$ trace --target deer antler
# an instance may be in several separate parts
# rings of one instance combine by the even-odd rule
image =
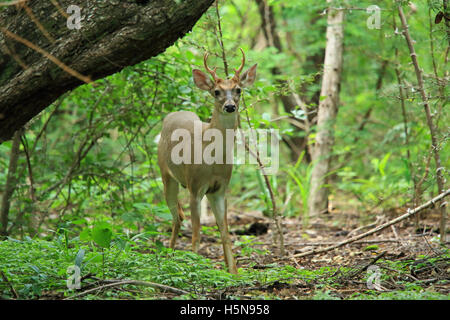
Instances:
[[[245,62],[245,54],[242,48],[239,48],[242,54],[242,61],[240,67],[238,69],[234,69],[235,73],[235,75],[233,77],[234,80],[238,82],[239,82],[240,74],[243,68],[244,68]]]
[[[207,71],[211,74],[214,80],[214,82],[217,82],[218,78],[219,79],[216,74],[217,67],[213,68],[215,69],[210,69],[207,64],[207,60],[209,55],[207,52],[205,52],[204,57],[204,66]]]

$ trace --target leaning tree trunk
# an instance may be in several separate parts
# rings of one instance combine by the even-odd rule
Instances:
[[[328,10],[327,30],[326,34],[327,42],[325,51],[324,70],[322,81],[321,96],[321,100],[318,107],[317,131],[313,153],[313,166],[310,183],[310,190],[308,202],[309,212],[310,216],[314,216],[327,211],[328,189],[323,186],[325,182],[326,175],[329,173],[330,159],[334,142],[334,129],[335,121],[338,109],[340,81],[342,68],[343,42],[343,31],[344,11],[330,8]],[[329,3],[333,0],[326,0]]]
[[[71,0],[46,1],[36,0],[27,0],[14,6],[0,7],[0,143],[11,138],[15,131],[22,126],[57,99],[63,93],[80,85],[112,74],[160,53],[189,31],[214,0],[151,0],[106,1]],[[79,6],[81,15],[80,29],[69,28],[70,23],[74,21],[74,10],[67,15],[66,11],[70,5]]]

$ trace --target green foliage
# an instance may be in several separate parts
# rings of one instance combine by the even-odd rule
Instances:
[[[101,275],[109,279],[130,279],[154,282],[179,288],[192,292],[192,296],[179,296],[183,299],[201,298],[206,294],[222,290],[232,290],[239,287],[280,285],[278,284],[309,286],[314,289],[314,294],[307,298],[318,300],[342,299],[338,292],[342,284],[338,271],[335,267],[323,267],[312,270],[298,268],[288,265],[266,264],[264,269],[243,268],[239,270],[239,275],[231,275],[223,269],[223,262],[220,267],[210,260],[188,251],[176,251],[162,247],[152,246],[140,237],[131,238],[116,233],[108,251],[109,259],[102,261],[102,254],[91,241],[83,241],[76,237],[64,240],[63,235],[51,241],[47,241],[28,238],[22,241],[10,238],[0,243],[0,267],[10,284],[0,281],[0,298],[11,298],[10,285],[14,287],[21,298],[67,297],[77,293],[67,288],[67,281],[70,276],[69,267],[75,265],[79,267],[82,287],[93,285],[91,278]],[[435,292],[431,289],[423,289],[418,282],[398,280],[397,284],[405,286],[403,291],[380,292],[373,290],[369,290],[349,296],[349,299],[448,299],[448,296]],[[86,295],[82,299],[115,299],[119,298],[134,299],[158,299],[158,292],[152,288],[135,287],[132,293],[123,291]],[[402,278],[402,274],[410,274],[410,267],[418,269],[428,265],[444,261],[446,256],[424,258],[421,265],[413,261],[383,261]],[[254,237],[243,237],[236,245],[240,246],[244,249],[258,244]],[[263,257],[268,252],[256,248],[240,252],[247,256]],[[393,281],[391,276],[383,274],[380,282]],[[277,298],[271,295],[260,295],[255,291],[255,298]],[[340,267],[339,272],[344,273],[352,272],[348,267]]]
[[[295,183],[298,188],[301,200],[302,205],[303,225],[306,227],[308,224],[309,219],[308,208],[308,203],[309,191],[311,172],[313,164],[306,165],[301,163],[306,152],[303,151],[300,155],[297,161],[294,166],[288,166],[287,168],[283,169]],[[292,182],[288,179],[288,185]]]
[[[161,231],[171,217],[162,198],[162,185],[156,165],[156,138],[166,113],[180,109],[194,111],[205,121],[210,117],[212,103],[208,93],[196,89],[191,76],[192,68],[202,68],[204,50],[211,51],[210,64],[217,66],[220,76],[225,74],[216,35],[213,31],[217,20],[215,9],[211,8],[188,35],[157,57],[125,69],[121,72],[96,82],[96,86],[85,85],[62,97],[31,123],[24,139],[29,152],[37,201],[32,202],[27,181],[29,174],[25,157],[19,159],[19,184],[11,207],[10,222],[21,227],[23,232],[32,232],[32,217],[39,211],[50,229],[58,229],[60,224],[102,214],[113,218],[112,224],[138,233],[149,227]],[[427,161],[425,155],[429,147],[429,135],[417,91],[411,86],[405,87],[409,141],[407,146],[403,120],[398,101],[398,87],[393,69],[394,48],[399,48],[399,71],[407,83],[414,83],[415,75],[411,70],[403,39],[395,35],[391,20],[396,16],[392,1],[383,1],[378,4],[381,8],[381,29],[367,30],[366,22],[368,15],[364,10],[346,10],[344,71],[340,96],[341,104],[336,125],[336,140],[333,157],[333,182],[325,186],[335,193],[344,192],[352,197],[351,202],[368,209],[378,206],[387,208],[408,202],[412,198],[414,182],[429,172],[423,184],[424,193],[435,193],[433,161]],[[274,102],[277,95],[297,92],[307,103],[308,111],[314,113],[318,103],[311,99],[321,87],[315,80],[321,73],[319,66],[312,64],[312,57],[320,57],[325,44],[326,17],[319,15],[326,7],[325,1],[272,1],[278,32],[285,49],[281,52],[270,46],[255,46],[255,40],[260,31],[260,15],[255,3],[238,0],[231,3],[220,2],[225,50],[230,70],[240,62],[239,46],[246,50],[247,66],[258,62],[258,76],[254,86],[244,91],[241,127],[278,129],[283,137],[308,137],[310,145],[314,140],[314,126],[311,132],[299,131],[287,121],[271,120],[277,117],[293,116],[302,122],[307,114],[299,106],[289,114]],[[304,155],[290,162],[290,151],[281,143],[281,169],[278,175],[270,177],[270,183],[274,186],[277,205],[288,216],[303,214],[304,225],[308,223],[307,212],[310,166]],[[439,132],[443,132],[448,115],[441,112],[449,90],[433,82],[433,62],[429,52],[428,8],[426,3],[417,3],[418,11],[410,17],[410,28],[417,42],[416,46],[433,107],[440,114],[436,119]],[[271,204],[265,184],[255,165],[236,166],[230,189],[234,205],[249,206],[271,215]],[[434,58],[439,72],[446,45],[443,23],[434,26]],[[10,143],[0,144],[0,181],[6,181]],[[438,136],[444,166],[448,165],[449,154],[444,134]],[[380,91],[375,89],[381,63],[389,60]],[[367,8],[371,1],[351,1],[341,4],[350,7]],[[367,110],[371,110],[369,121],[363,131],[358,129]],[[441,10],[439,2],[430,1],[431,16]],[[239,183],[241,176],[245,177],[246,188]],[[281,70],[281,75],[272,72],[275,66]]]
[[[241,255],[249,257],[253,254],[262,255],[268,254],[270,252],[266,249],[259,249],[254,246],[259,245],[263,243],[259,241],[253,236],[244,236],[246,235],[242,236],[240,240],[234,242],[235,246],[240,248],[240,251],[239,251]]]
[[[103,222],[95,225],[92,231],[92,238],[94,242],[98,245],[103,248],[109,248],[111,241],[112,233],[111,226],[107,223]]]
[[[229,275],[211,261],[193,253],[174,251],[164,248],[163,241],[169,237],[171,216],[162,195],[163,186],[157,164],[157,142],[163,117],[172,111],[187,110],[197,113],[204,122],[211,116],[212,100],[208,93],[197,89],[192,80],[192,68],[203,68],[203,52],[210,52],[210,66],[217,66],[218,74],[224,78],[225,72],[217,39],[215,8],[210,8],[189,34],[158,56],[88,85],[83,85],[61,97],[27,125],[19,158],[16,190],[11,201],[8,226],[11,238],[0,243],[0,268],[24,298],[36,298],[54,291],[66,296],[73,293],[66,288],[67,268],[73,265],[80,267],[83,275],[91,274],[111,278],[128,278],[152,281],[198,292],[259,283],[305,281],[317,286],[313,299],[334,299],[338,296],[326,286],[333,285],[332,268],[309,270],[271,264],[265,270],[241,269],[239,277]],[[435,180],[436,169],[430,151],[430,136],[409,55],[403,37],[394,29],[393,22],[399,27],[394,0],[376,2],[381,10],[381,29],[367,29],[367,8],[373,1],[334,1],[336,6],[355,9],[345,11],[345,48],[338,117],[334,125],[335,143],[330,159],[331,167],[325,187],[357,211],[396,208],[411,203],[416,182],[423,180],[421,195],[423,199],[437,192]],[[244,89],[241,107],[241,128],[278,129],[281,138],[306,138],[307,142],[296,157],[286,143],[280,142],[280,171],[269,178],[280,214],[289,217],[301,217],[304,229],[309,223],[308,209],[309,181],[314,163],[309,162],[305,151],[315,140],[315,125],[307,131],[292,125],[290,119],[302,124],[317,117],[317,105],[323,98],[320,91],[326,24],[326,1],[294,0],[270,0],[282,46],[281,52],[262,41],[261,18],[255,1],[219,1],[225,51],[229,70],[240,64],[239,46],[247,53],[246,68],[258,62],[258,76],[253,88]],[[430,20],[442,10],[442,0],[416,2],[417,12],[412,12],[403,1],[431,105],[444,170],[450,163],[447,128],[450,118],[447,109],[450,85],[445,86],[444,75],[448,42],[444,23],[430,25]],[[233,209],[259,211],[270,217],[272,204],[264,178],[256,165],[235,166],[229,189],[228,206]],[[442,295],[405,283],[407,291],[371,292],[354,295],[354,299],[442,299]],[[240,237],[235,244],[245,259],[269,255],[253,237]],[[0,197],[6,182],[11,141],[0,144]],[[305,102],[306,109],[299,106],[288,112],[282,106],[279,96],[295,93]],[[401,112],[395,67],[399,68],[405,97],[406,120]],[[0,297],[11,297],[7,286],[0,281]],[[155,297],[155,289],[140,290],[142,297]],[[180,198],[183,206],[188,205],[187,192],[181,189]],[[403,264],[390,267],[409,272],[413,265]],[[204,227],[206,233],[217,237],[217,229]],[[112,297],[137,298],[114,292]],[[380,66],[388,62],[383,78]],[[376,246],[367,246],[366,250],[376,250]]]
[[[345,167],[336,174],[342,179],[337,186],[342,190],[350,192],[356,196],[360,200],[362,204],[368,208],[382,204],[386,207],[390,207],[407,202],[409,198],[404,196],[408,194],[411,185],[411,181],[408,168],[401,159],[396,160],[396,163],[388,162],[392,153],[388,153],[380,159],[375,158],[371,159],[371,175],[367,179],[361,178],[357,178],[358,174],[349,167]]]
[[[107,278],[138,279],[173,286],[193,292],[199,289],[209,291],[235,286],[250,285],[255,283],[266,284],[275,281],[291,281],[297,277],[302,278],[302,271],[291,267],[268,266],[268,270],[240,270],[240,276],[234,276],[223,270],[223,266],[219,269],[209,260],[201,256],[188,251],[175,251],[164,248],[149,248],[143,241],[124,238],[126,244],[122,246],[116,242],[109,248],[109,255],[115,258],[104,261],[105,267],[104,271],[101,258],[95,246],[88,245],[76,238],[69,239],[69,248],[62,247],[57,241],[29,240],[22,241],[11,239],[0,243],[0,264],[9,281],[17,290],[21,298],[39,297],[44,294],[51,293],[67,296],[73,294],[66,286],[66,281],[69,275],[67,271],[68,267],[74,264],[81,267],[81,277],[90,274],[97,275],[105,273]],[[0,282],[0,297],[10,297],[9,288],[4,282]],[[156,298],[154,289],[141,292],[144,296],[128,297],[126,298]],[[86,296],[85,299],[95,298],[95,296]]]
[[[332,294],[330,290],[326,290],[328,291],[318,291],[314,294],[313,299],[314,300],[339,300],[341,299]]]

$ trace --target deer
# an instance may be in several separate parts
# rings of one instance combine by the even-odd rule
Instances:
[[[226,191],[230,181],[233,166],[232,161],[225,161],[210,163],[192,161],[196,154],[191,154],[190,161],[180,163],[173,160],[172,152],[178,142],[173,135],[180,129],[187,131],[191,136],[195,135],[195,127],[200,128],[202,136],[210,130],[215,130],[225,137],[227,131],[237,129],[239,121],[239,104],[243,88],[251,86],[255,82],[257,63],[241,74],[245,64],[245,52],[240,48],[242,55],[241,65],[234,70],[234,74],[231,78],[225,79],[219,78],[216,72],[217,66],[212,69],[208,66],[207,61],[209,53],[205,52],[203,62],[205,69],[212,77],[197,69],[192,70],[194,83],[199,89],[207,91],[214,99],[214,105],[210,122],[202,122],[196,113],[188,111],[181,111],[171,112],[164,118],[158,146],[158,162],[164,187],[164,196],[172,217],[172,230],[169,247],[174,250],[181,223],[185,218],[183,210],[178,199],[179,185],[188,189],[192,229],[192,251],[197,253],[200,245],[200,224],[201,200],[206,196],[214,215],[220,234],[226,267],[230,273],[237,274],[237,270],[228,230]],[[230,159],[230,150],[224,146],[223,159]],[[187,142],[191,150],[195,149],[196,137]],[[191,153],[203,153],[205,146],[202,142],[201,149]],[[234,137],[231,142],[234,146]]]

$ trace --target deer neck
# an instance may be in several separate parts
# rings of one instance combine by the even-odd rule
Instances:
[[[237,128],[238,124],[238,114],[239,113],[235,112],[228,114],[222,113],[215,108],[214,109],[212,116],[211,121],[208,126],[208,128],[212,128],[217,129],[225,133],[226,129],[231,129],[235,130]]]

